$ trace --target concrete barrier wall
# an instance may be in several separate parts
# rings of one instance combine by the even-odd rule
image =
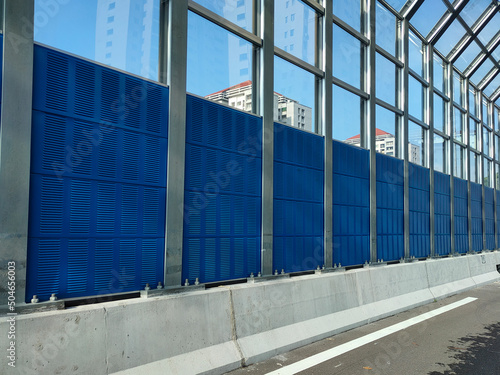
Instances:
[[[16,370],[21,374],[219,374],[261,360],[314,341],[413,307],[490,282],[500,280],[496,267],[500,262],[500,252],[481,254],[385,266],[374,266],[345,272],[341,271],[245,284],[241,284],[145,299],[137,299],[84,306],[63,310],[16,316]],[[0,322],[0,337],[6,338],[10,326],[9,317],[1,317]],[[8,374],[11,369],[5,360],[0,362],[0,373]]]

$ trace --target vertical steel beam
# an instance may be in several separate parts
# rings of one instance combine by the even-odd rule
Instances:
[[[485,150],[485,146],[483,142],[484,138],[484,128],[483,123],[484,121],[482,107],[481,105],[480,117],[481,121],[481,142],[482,146],[481,165],[481,178],[482,200],[481,204],[482,212],[482,228],[483,246],[483,250],[487,249],[486,242],[486,226],[485,205],[485,200],[484,171],[485,159],[484,154],[488,154],[488,150]],[[480,94],[481,100],[483,100],[482,91]],[[487,122],[488,114],[486,114],[486,124]]]
[[[447,134],[450,134],[450,168],[450,225],[451,247],[451,254],[455,254],[455,248],[456,244],[455,237],[455,220],[454,197],[454,163],[455,159],[454,150],[454,134],[453,99],[453,92],[450,85],[452,78],[449,73],[452,68],[447,67],[446,85],[445,83],[447,94],[451,98],[450,102],[446,105],[447,111],[445,118],[447,118],[447,129],[446,127]],[[462,160],[462,172],[464,168],[463,164],[466,160]],[[434,48],[430,44],[432,50],[434,54]],[[433,60],[432,63],[433,66]]]
[[[429,44],[425,48],[424,56],[427,74],[428,74],[429,87],[427,90],[426,100],[423,101],[427,104],[426,116],[429,126],[428,137],[429,141],[428,144],[433,146],[431,155],[434,156],[434,104],[433,100],[434,90],[433,73],[434,75],[433,64],[433,46]],[[432,157],[432,161],[429,162],[430,184],[429,192],[430,196],[430,257],[436,257],[435,239],[435,184],[434,161],[434,157]],[[449,148],[451,141],[447,143]]]
[[[262,249],[261,266],[263,276],[272,274],[273,268],[273,174],[274,152],[274,93],[273,89],[274,77],[274,0],[260,0],[260,35],[263,40],[263,44],[260,56],[260,74],[258,78],[260,89],[259,112],[263,119],[262,144],[263,142],[262,157]]]
[[[26,278],[30,176],[31,134],[32,120],[33,62],[33,32],[34,0],[24,1],[6,1],[4,5],[4,28],[2,84],[0,138],[0,276],[0,304],[7,305],[7,282],[6,278],[9,262],[15,262],[16,284],[16,304],[24,303],[26,290]]]
[[[186,131],[186,88],[187,32],[188,0],[171,0],[162,4],[162,23],[159,30],[164,30],[164,22],[168,19],[167,29],[168,33],[166,47],[167,62],[163,61],[160,65],[162,70],[159,77],[166,77],[166,82],[169,86],[169,116],[168,139],[167,183],[166,196],[166,224],[164,282],[166,287],[176,287],[182,285],[182,265],[184,210],[185,145]],[[160,58],[165,55],[160,52]]]
[[[321,42],[322,56],[322,68],[325,73],[324,79],[322,81],[322,115],[321,119],[325,143],[324,166],[325,169],[324,174],[324,264],[327,268],[332,267],[333,263],[333,149],[332,110],[333,102],[332,71],[333,57],[332,53],[333,45],[333,10],[331,1],[324,1],[325,13],[323,20],[323,37]]]
[[[368,56],[368,60],[365,64],[365,72],[368,84],[367,88],[370,95],[368,102],[367,130],[370,156],[370,258],[371,262],[377,262],[377,221],[376,166],[376,88],[375,84],[376,80],[376,8],[376,0],[367,0],[368,5],[364,14],[363,21],[368,23],[368,36],[370,40]]]
[[[467,111],[466,113],[465,124],[463,118],[463,114],[461,114],[462,118],[463,129],[466,129],[466,133],[465,137],[467,145],[467,191],[468,197],[467,201],[468,207],[468,238],[469,248],[468,252],[473,252],[472,239],[472,221],[471,198],[471,161],[470,157],[471,153],[470,148],[470,140],[469,117],[469,113],[468,104],[466,104]],[[470,79],[466,78],[465,83],[465,89],[467,93],[469,89],[469,80]],[[476,175],[478,174],[477,167],[477,162],[475,165]],[[463,95],[463,85],[461,85],[460,91]],[[454,86],[455,82],[452,75],[452,83]],[[477,129],[476,130],[476,138],[477,136]],[[454,89],[452,91],[454,94]]]
[[[402,120],[402,133],[402,145],[404,165],[404,259],[410,259],[410,208],[409,167],[409,133],[409,116],[408,112],[409,106],[408,102],[409,98],[408,87],[409,89],[409,23],[408,19],[404,19],[397,31],[399,41],[398,45],[402,46],[402,56],[404,63],[403,73],[399,72],[398,76],[401,82],[398,83],[399,91],[399,108],[403,110],[404,114]]]

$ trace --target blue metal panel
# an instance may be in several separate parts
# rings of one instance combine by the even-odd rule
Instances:
[[[499,190],[495,190],[495,192],[497,200],[496,199],[497,204],[496,209],[497,207],[496,214],[496,221],[497,225],[500,224],[500,192]],[[500,231],[498,231],[497,238],[497,242],[500,246]]]
[[[430,177],[429,169],[409,163],[409,177],[410,231],[410,255],[418,258],[427,257],[430,255]]]
[[[369,151],[333,140],[333,262],[346,266],[362,264],[370,260],[369,235]]]
[[[274,123],[274,130],[274,217],[273,224],[274,228],[273,265],[279,272],[283,269],[287,272],[295,272],[314,269],[323,265],[323,239],[324,217],[323,207],[324,197],[323,189],[324,183],[324,138],[285,125]]]
[[[467,181],[454,177],[454,196],[455,236],[455,251],[458,253],[465,253],[469,251],[468,232],[468,202]]]
[[[485,225],[486,247],[487,250],[491,250],[495,249],[495,228],[494,205],[494,189],[488,187],[484,187],[485,199]]]
[[[143,289],[146,283],[153,285],[163,279],[168,103],[168,88],[149,82],[40,46],[35,46],[30,203],[28,261],[27,300],[35,293],[43,300],[55,292],[60,298],[103,294]],[[117,103],[109,98],[119,98]]]
[[[450,217],[451,213],[450,182],[450,176],[436,171],[434,173],[435,221],[435,254],[441,256],[449,254],[451,251],[451,221]]]
[[[377,165],[376,169],[377,217],[377,256],[385,261],[398,260],[404,257],[404,165],[403,161],[392,157],[381,154],[376,154],[376,161]]]
[[[483,250],[483,240],[482,207],[482,185],[475,183],[471,182],[471,216],[472,220],[471,224],[472,246],[472,251],[479,251]]]
[[[183,277],[193,283],[197,277],[200,282],[208,282],[247,277],[252,271],[255,275],[260,270],[261,178],[262,163],[261,156],[261,144],[262,120],[255,116],[237,111],[207,100],[187,95],[186,164],[185,183]]]

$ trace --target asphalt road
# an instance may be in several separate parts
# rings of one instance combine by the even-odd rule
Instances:
[[[295,373],[313,375],[448,375],[500,375],[500,282],[491,284],[414,309],[320,341],[275,357],[270,360],[227,373],[233,375],[250,374],[254,375],[265,374],[281,369],[284,374],[290,374],[288,366],[292,364],[312,366]],[[328,354],[342,348],[353,346],[360,338],[371,337],[385,331],[381,331],[396,324],[409,321],[414,322],[417,316],[420,320],[429,315],[428,313],[447,306],[451,308],[455,302],[464,304],[439,315],[412,325],[406,328],[377,339],[320,363],[315,362],[310,357],[329,350]],[[472,301],[464,299],[469,297],[478,298]]]

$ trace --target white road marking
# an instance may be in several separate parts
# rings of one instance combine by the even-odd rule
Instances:
[[[468,297],[464,299],[431,311],[409,319],[372,333],[333,348],[304,359],[292,364],[271,372],[265,375],[292,375],[329,360],[350,351],[394,333],[400,331],[429,319],[467,304],[476,300],[478,298]]]

